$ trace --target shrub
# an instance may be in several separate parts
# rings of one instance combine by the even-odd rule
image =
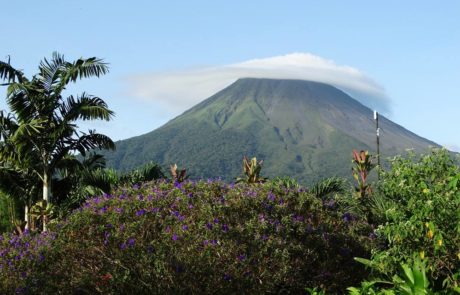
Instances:
[[[458,286],[460,280],[460,172],[446,150],[433,150],[430,154],[417,159],[413,155],[408,158],[397,157],[392,162],[392,170],[381,173],[381,181],[378,187],[378,193],[381,204],[375,207],[382,210],[376,215],[383,222],[378,228],[376,232],[384,246],[374,251],[371,265],[378,271],[390,277],[396,272],[399,265],[406,262],[410,264],[414,262],[412,254],[415,250],[427,264],[427,270],[434,284],[434,288],[441,289],[443,284],[449,286]]]
[[[347,286],[361,282],[366,273],[362,265],[353,260],[354,256],[367,257],[367,232],[362,236],[353,235],[353,221],[336,214],[324,206],[323,202],[300,188],[292,189],[276,187],[272,185],[225,184],[219,181],[198,182],[186,181],[182,183],[162,181],[115,191],[111,194],[90,199],[80,209],[54,228],[56,238],[52,242],[52,246],[41,252],[41,263],[12,262],[14,268],[8,268],[0,274],[1,280],[8,282],[2,291],[9,292],[21,288],[32,293],[127,293],[131,294],[198,293],[277,293],[281,292],[304,293],[306,287],[319,287],[335,293],[344,290]],[[30,270],[22,279],[16,280],[21,274],[12,269],[28,265]],[[6,262],[1,256],[0,263]]]

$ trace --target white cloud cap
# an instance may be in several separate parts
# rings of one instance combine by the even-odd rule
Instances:
[[[346,92],[368,107],[376,109],[380,112],[386,113],[390,111],[388,99],[382,86],[377,83],[357,69],[349,66],[340,66],[330,60],[308,53],[293,53],[286,55],[260,59],[255,59],[231,65],[184,70],[131,76],[128,80],[129,88],[129,94],[141,99],[160,103],[176,114],[182,112],[226,87],[241,78],[301,79],[330,84]]]

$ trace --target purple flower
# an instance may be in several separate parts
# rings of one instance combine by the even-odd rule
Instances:
[[[136,216],[141,216],[145,214],[146,212],[146,210],[144,209],[140,209],[142,210],[138,210],[136,213]]]
[[[115,208],[115,212],[118,213],[122,213],[123,212],[123,208]]]
[[[302,222],[304,219],[304,217],[300,215],[295,215],[295,213],[292,217],[292,218],[294,222]]]
[[[206,227],[210,230],[212,230],[213,226],[209,221],[206,225]]]
[[[213,224],[218,224],[219,223],[219,219],[217,218],[215,218],[213,222],[215,223]]]
[[[153,200],[153,195],[150,194],[147,198],[147,199],[149,202]]]
[[[223,224],[222,227],[223,232],[227,233],[229,229],[229,228],[227,224]]]
[[[120,248],[121,250],[125,250],[127,247],[126,243],[122,243],[121,245],[120,243]]]
[[[140,188],[141,187],[137,184],[134,184],[132,188],[136,190]]]
[[[206,246],[210,243],[209,242],[208,240],[204,240],[203,243],[204,246]]]
[[[186,225],[182,225],[182,230],[187,231],[188,230],[188,226]]]
[[[106,213],[108,208],[106,207],[108,206],[105,206],[100,209],[100,214],[102,214]]]
[[[213,239],[212,241],[211,239],[211,243],[214,247],[215,246],[218,244],[217,240]]]
[[[224,280],[229,281],[233,278],[228,274],[225,274],[224,276]]]
[[[344,214],[343,214],[342,218],[345,222],[349,222],[353,220],[353,216],[349,213],[348,212]]]
[[[138,196],[138,200],[142,201],[144,198],[142,194],[139,194]]]
[[[271,192],[269,192],[267,198],[271,201],[275,201],[276,199],[275,195]]]
[[[240,255],[236,258],[240,261],[244,261],[246,259],[246,255],[242,254]]]
[[[188,207],[190,209],[194,208],[195,207],[191,204],[189,204]]]
[[[179,240],[178,239],[178,237],[176,233],[175,232],[172,236],[172,240],[175,241]]]
[[[130,247],[134,247],[135,243],[135,238],[129,238],[127,242],[127,245]]]

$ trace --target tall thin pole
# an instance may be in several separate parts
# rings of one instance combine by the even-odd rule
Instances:
[[[380,130],[378,122],[378,112],[374,110],[374,119],[376,123],[376,136],[377,154],[377,167],[378,179],[380,179],[380,160],[379,137]]]

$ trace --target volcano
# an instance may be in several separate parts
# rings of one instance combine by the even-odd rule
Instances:
[[[176,162],[179,167],[185,167],[192,178],[213,178],[220,177],[230,181],[241,174],[241,162],[244,155],[264,160],[263,177],[290,176],[303,183],[311,183],[326,177],[335,176],[350,176],[352,149],[367,150],[375,154],[376,146],[375,123],[373,116],[373,111],[340,90],[330,85],[310,81],[243,78],[193,107],[152,132],[139,136],[116,142],[117,151],[106,153],[108,166],[121,170],[129,170],[151,161],[156,162],[165,167]],[[408,149],[413,149],[417,152],[424,152],[430,147],[438,147],[437,144],[413,133],[381,115],[379,119],[380,135],[380,149],[381,159],[404,153]]]

